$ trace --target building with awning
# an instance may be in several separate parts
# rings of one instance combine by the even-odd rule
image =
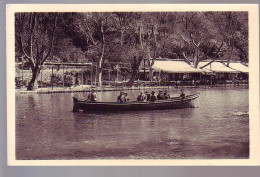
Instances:
[[[200,79],[201,75],[204,71],[200,69],[194,67],[189,64],[183,59],[156,59],[152,67],[153,71],[154,80],[174,81],[189,80]],[[146,77],[148,77],[149,69],[147,63],[148,60],[146,60],[145,65],[143,63],[140,68],[141,75],[141,79],[145,80],[149,79]]]
[[[239,62],[230,62],[229,64],[229,68],[236,70],[243,73],[249,73],[249,67]]]
[[[202,77],[204,78],[203,79],[207,80],[210,78],[211,81],[213,78],[213,82],[229,82],[239,79],[237,78],[247,79],[247,75],[246,77],[245,74],[242,73],[248,73],[248,67],[238,62],[230,62],[228,67],[226,61],[216,61],[208,60],[206,61],[202,61],[198,63],[198,68],[199,68],[205,71],[206,75]]]
[[[202,73],[203,71],[203,70],[193,67],[184,61],[180,60],[179,61],[171,60],[165,60],[167,61],[160,60],[156,60],[158,61],[154,61],[154,65],[152,66],[155,72],[159,72],[174,73]]]
[[[199,68],[206,72],[223,73],[239,73],[239,71],[226,66],[225,64],[219,61],[213,61],[215,62],[209,61],[202,61],[198,63],[198,68]]]

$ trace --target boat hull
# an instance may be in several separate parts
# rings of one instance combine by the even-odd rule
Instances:
[[[190,95],[183,98],[176,97],[171,99],[165,100],[158,100],[154,102],[139,102],[135,101],[131,102],[122,102],[124,103],[116,102],[89,102],[81,101],[78,99],[74,97],[73,99],[74,103],[73,112],[77,112],[80,110],[91,112],[114,111],[129,111],[150,110],[155,110],[170,109],[174,109],[187,108],[192,107],[191,101],[197,98],[198,98],[198,94],[194,94],[196,95]]]

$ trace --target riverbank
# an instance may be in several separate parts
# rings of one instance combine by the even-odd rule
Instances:
[[[89,92],[93,89],[97,91],[97,92],[114,91],[118,91],[137,90],[142,90],[155,88],[158,89],[166,89],[171,87],[173,86],[155,86],[157,87],[146,86],[134,87],[136,86],[130,87],[113,87],[109,86],[101,87],[92,87],[88,85],[82,85],[84,86],[67,87],[63,88],[65,87],[43,88],[39,88],[35,90],[31,91],[26,90],[26,88],[20,89],[16,89],[16,93],[23,94],[41,94],[58,93],[62,93],[81,92]],[[191,87],[196,87],[194,86],[188,86]]]
[[[31,91],[26,90],[26,88],[16,89],[15,92],[19,94],[42,94],[59,93],[63,93],[82,92],[89,92],[93,89],[97,91],[97,92],[116,91],[121,91],[136,90],[155,89],[160,89],[179,88],[199,88],[197,87],[204,88],[223,87],[244,87],[248,88],[248,85],[246,84],[237,85],[229,84],[223,84],[219,85],[210,85],[190,86],[141,86],[135,87],[137,86],[127,87],[114,87],[110,86],[98,87],[87,85],[76,86],[70,87],[53,87],[39,88],[35,90]]]

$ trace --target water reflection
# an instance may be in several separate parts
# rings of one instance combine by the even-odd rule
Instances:
[[[28,109],[33,110],[35,110],[36,104],[35,106],[34,96],[36,95],[29,95],[28,98]]]

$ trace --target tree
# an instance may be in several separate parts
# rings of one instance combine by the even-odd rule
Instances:
[[[33,90],[38,87],[37,83],[37,79],[40,73],[43,63],[48,59],[52,58],[52,54],[55,37],[55,32],[57,24],[58,15],[55,13],[15,13],[15,30],[16,48],[16,52],[22,54],[22,60],[28,61],[29,64],[32,71],[32,77],[28,85],[27,90]]]
[[[142,13],[132,13],[119,12],[114,14],[118,15],[117,16],[116,21],[119,25],[117,27],[117,32],[119,32],[117,36],[112,42],[113,47],[112,45],[110,48],[116,48],[118,49],[114,51],[110,51],[113,53],[109,53],[116,57],[109,56],[114,59],[113,61],[119,62],[118,61],[124,62],[131,63],[130,69],[131,71],[131,77],[129,81],[128,80],[128,85],[132,85],[137,78],[139,71],[139,67],[141,62],[145,56],[144,52],[141,46],[141,42],[140,39],[141,37],[139,29],[140,22],[142,15]]]
[[[206,13],[204,12],[186,12],[182,14],[181,13],[182,18],[182,22],[180,26],[178,26],[182,28],[182,33],[180,33],[180,39],[182,39],[187,46],[189,46],[188,49],[189,49],[188,53],[190,57],[187,56],[185,50],[183,51],[183,55],[185,59],[195,67],[197,67],[200,60],[203,58],[211,57],[214,60],[219,57],[221,50],[223,46],[223,37],[220,35],[218,30],[216,30],[215,22],[211,19],[207,18]]]
[[[225,41],[226,42],[228,47],[227,56],[228,59],[227,66],[229,65],[230,61],[234,60],[235,56],[238,60],[242,60],[244,61],[248,60],[248,14],[245,12],[223,12],[218,16],[222,17],[223,21],[222,25],[220,25],[220,32],[221,30]]]
[[[102,67],[105,58],[106,52],[109,52],[108,44],[114,38],[110,36],[113,36],[116,31],[116,25],[114,18],[114,14],[110,13],[98,13],[94,12],[96,13],[75,13],[73,18],[74,22],[73,25],[74,37],[76,36],[82,41],[83,41],[81,45],[85,45],[85,49],[87,52],[87,58],[89,54],[90,55],[94,56],[95,55],[98,57],[93,57],[93,58],[97,63],[97,75],[98,85],[102,87]]]
[[[157,32],[158,23],[155,13],[142,13],[142,15],[140,19],[137,24],[138,24],[139,42],[141,48],[146,55],[145,59],[146,58],[148,62],[149,74],[149,80],[152,80],[153,76],[153,71],[152,67],[154,63],[154,61],[157,57],[158,51]]]

